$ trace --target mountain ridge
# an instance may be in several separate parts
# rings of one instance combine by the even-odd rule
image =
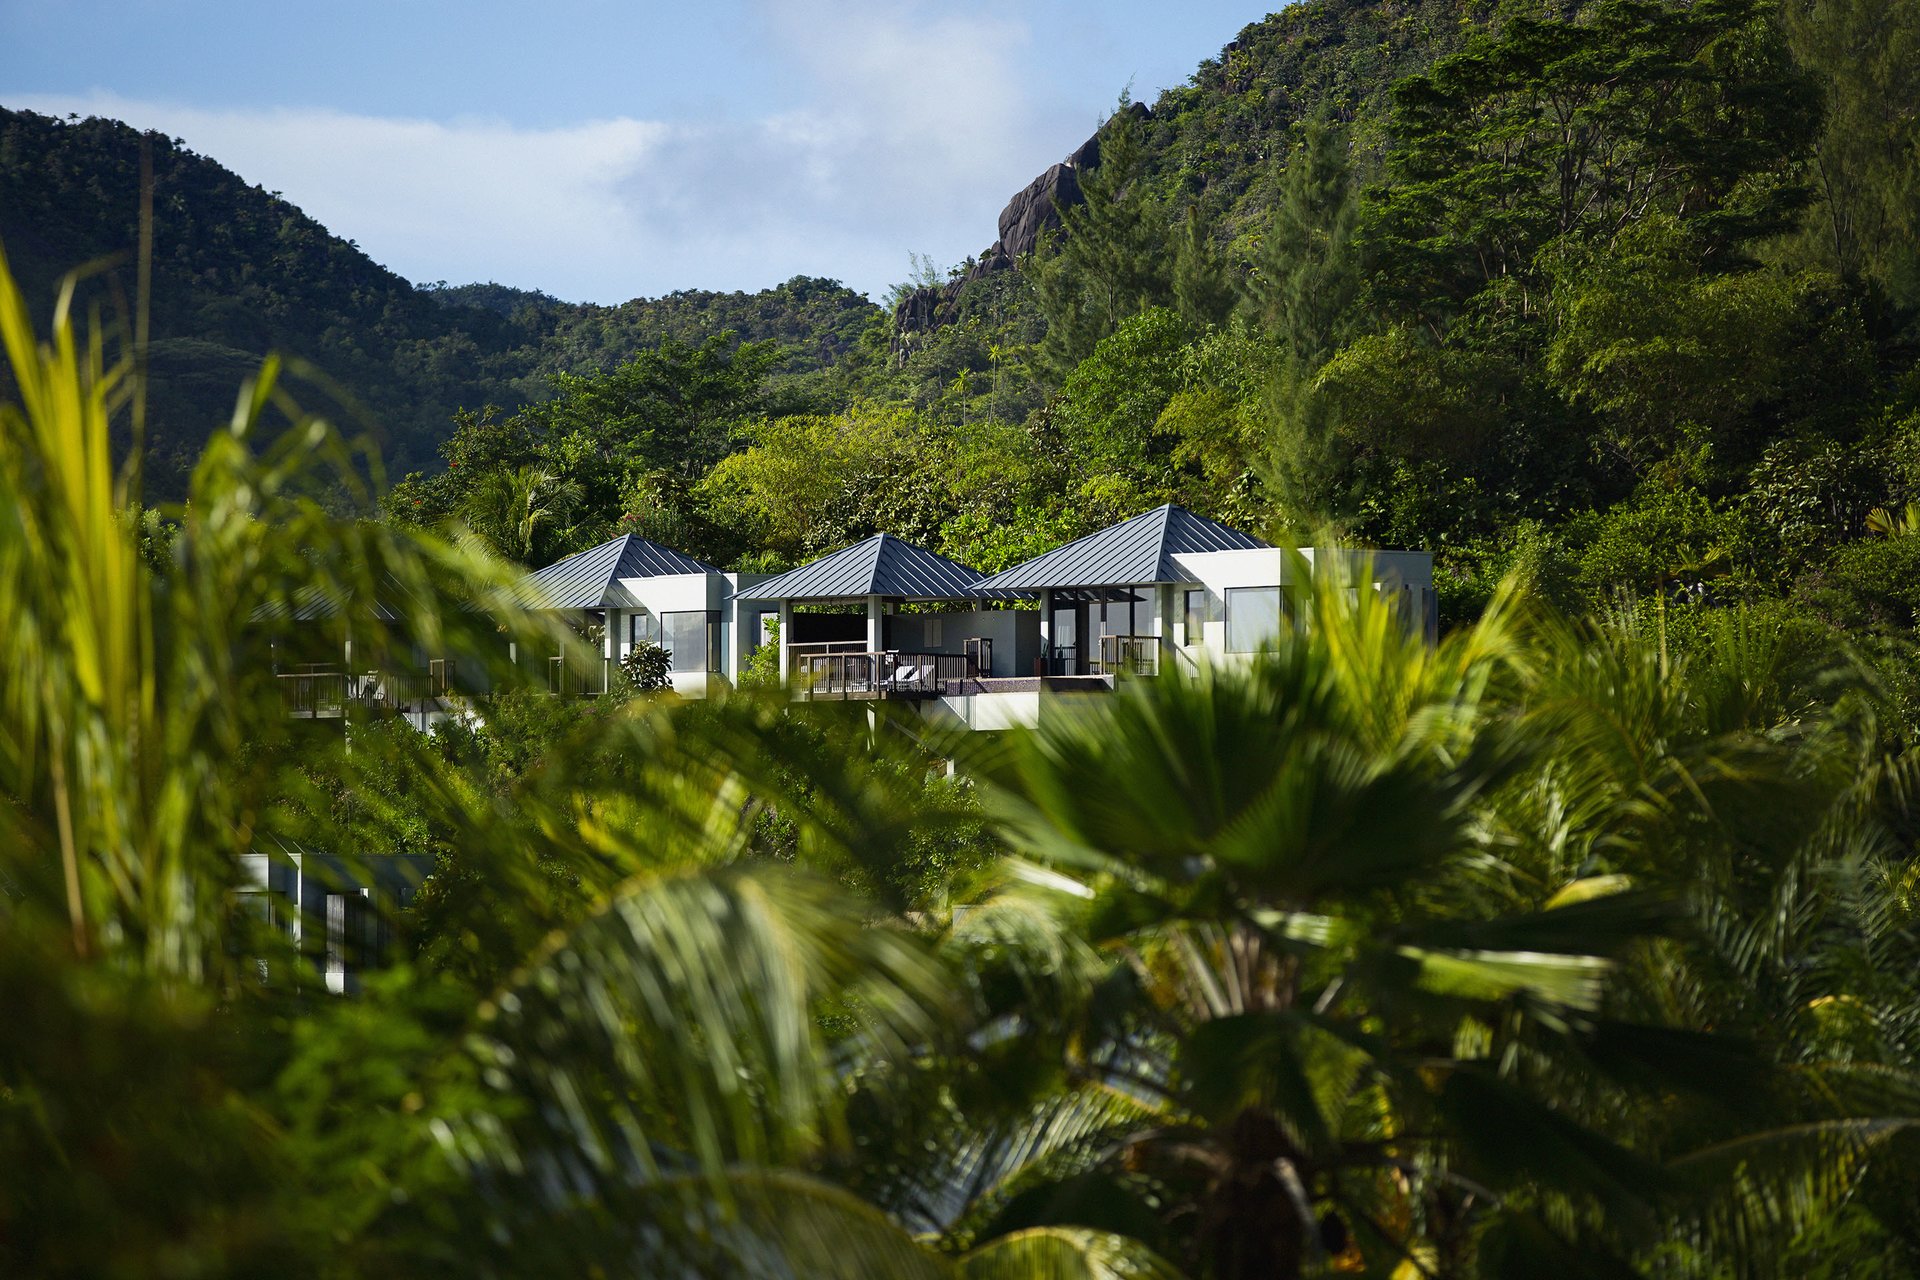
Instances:
[[[86,267],[80,301],[112,317],[132,294],[130,267],[138,241],[143,146],[152,168],[155,247],[149,382],[149,478],[161,493],[177,493],[207,432],[231,411],[234,387],[269,349],[303,358],[344,394],[333,407],[350,425],[376,424],[389,472],[435,468],[457,410],[493,404],[509,410],[545,397],[553,374],[602,372],[664,341],[696,342],[729,329],[743,342],[775,342],[785,375],[816,374],[844,356],[884,313],[870,301],[835,281],[798,277],[756,293],[689,291],[609,306],[565,302],[539,291],[496,285],[422,286],[406,280],[284,199],[163,134],[96,117],[70,120],[0,107],[0,245],[32,307],[48,308],[67,274]]]

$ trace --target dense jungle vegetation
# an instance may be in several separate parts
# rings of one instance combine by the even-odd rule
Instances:
[[[62,270],[138,239],[139,138],[109,123],[0,119],[0,304],[0,1118],[0,1274],[1152,1278],[1920,1276],[1920,862],[1915,862],[1920,534],[1919,5],[1910,0],[1601,0],[1597,3],[1310,0],[1251,27],[1191,84],[1115,114],[1064,234],[1019,267],[968,282],[955,324],[911,334],[828,281],[591,309],[500,286],[413,288],[218,167],[154,139],[154,350],[142,364],[99,277],[59,312],[45,305]],[[516,603],[523,569],[628,529],[732,565],[787,565],[883,528],[989,569],[1169,498],[1259,532],[1433,548],[1449,613],[1437,648],[1407,637],[1373,596],[1309,578],[1280,644],[1246,669],[1128,681],[1086,717],[956,741],[747,690],[698,704],[633,689],[587,702],[509,690],[431,736],[379,718],[304,724],[284,717],[268,653],[352,621],[355,655],[378,667],[417,642],[483,671],[554,624]],[[397,964],[354,999],[331,998],[249,897],[240,857],[280,843],[436,866],[397,928]],[[315,396],[266,345],[306,356],[392,423],[385,489],[350,440],[300,407]],[[149,486],[116,463],[129,439],[153,442]]]
[[[444,449],[447,469],[397,485],[390,511],[426,524],[459,515],[507,554],[538,564],[631,528],[729,565],[784,566],[887,529],[989,571],[1168,499],[1278,539],[1328,528],[1364,543],[1434,550],[1451,623],[1471,619],[1511,570],[1576,614],[1628,596],[1762,605],[1846,634],[1894,689],[1904,727],[1920,713],[1906,650],[1916,624],[1910,506],[1920,493],[1920,402],[1916,402],[1920,89],[1909,66],[1920,22],[1913,5],[1759,0],[1554,6],[1336,3],[1319,0],[1252,26],[1190,85],[1113,117],[1066,231],[1020,267],[967,282],[951,325],[854,341],[832,367],[797,378],[779,371],[786,347],[714,336],[673,338],[611,369],[554,377],[552,398],[520,411],[463,410]],[[507,534],[537,507],[539,534],[518,544]]]
[[[604,371],[667,337],[697,342],[718,331],[780,345],[779,374],[802,375],[826,368],[856,344],[879,311],[865,299],[834,282],[799,278],[755,295],[691,292],[607,307],[567,304],[535,292],[481,285],[414,287],[286,202],[162,135],[143,135],[110,119],[65,120],[0,108],[0,234],[23,290],[37,307],[50,306],[64,277],[87,263],[118,263],[119,271],[83,281],[80,306],[127,315],[137,286],[132,268],[140,237],[143,163],[151,170],[152,265],[146,466],[154,493],[179,498],[209,423],[229,415],[234,387],[269,349],[296,355],[314,370],[330,414],[358,434],[370,431],[389,468],[432,467],[460,407],[490,404],[514,408],[548,397],[551,374]]]

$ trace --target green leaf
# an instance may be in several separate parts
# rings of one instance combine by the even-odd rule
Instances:
[[[959,1261],[959,1280],[1181,1280],[1181,1273],[1146,1247],[1129,1238],[1082,1229],[1062,1228],[1035,1228],[997,1239],[968,1253]]]

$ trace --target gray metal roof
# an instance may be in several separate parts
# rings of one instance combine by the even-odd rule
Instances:
[[[296,590],[292,602],[280,601],[267,603],[256,607],[251,616],[254,621],[290,619],[303,622],[331,619],[343,613],[340,602],[328,596],[317,585]],[[384,622],[396,622],[407,616],[424,610],[424,605],[392,573],[383,573],[373,601],[354,604],[350,611],[353,616]]]
[[[523,594],[532,607],[561,610],[635,607],[637,602],[618,582],[624,578],[643,578],[719,572],[714,566],[636,535],[625,535],[560,560],[523,580]]]
[[[1171,560],[1175,555],[1227,550],[1269,548],[1269,543],[1170,503],[1040,555],[977,584],[982,591],[993,591],[1115,586],[1175,582],[1185,580]]]
[[[972,599],[983,575],[974,569],[884,532],[736,594],[741,597],[759,600],[844,600],[874,596],[925,601]]]

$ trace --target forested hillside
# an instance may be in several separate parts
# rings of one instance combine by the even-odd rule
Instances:
[[[1113,117],[1062,234],[1013,272],[980,274],[955,289],[954,323],[901,344],[921,402],[943,420],[1022,418],[1042,484],[996,516],[949,526],[949,549],[991,564],[997,547],[950,532],[1095,519],[1166,497],[1276,533],[1331,526],[1380,545],[1433,547],[1450,588],[1450,616],[1469,617],[1502,573],[1524,566],[1553,597],[1581,609],[1652,592],[1716,602],[1767,601],[1872,646],[1906,642],[1915,619],[1907,504],[1919,496],[1915,305],[1920,299],[1920,83],[1916,5],[1845,0],[1456,4],[1316,0],[1252,25],[1191,83]]]
[[[554,504],[543,535],[515,551],[540,561],[624,527],[650,529],[722,561],[794,561],[886,528],[991,570],[1055,541],[1169,499],[1279,537],[1331,527],[1370,543],[1436,550],[1452,619],[1469,618],[1502,575],[1519,566],[1552,598],[1582,610],[1649,593],[1698,602],[1764,601],[1889,655],[1888,677],[1901,683],[1920,596],[1907,587],[1920,554],[1907,504],[1920,496],[1920,379],[1915,370],[1920,142],[1916,6],[1848,0],[1459,4],[1316,0],[1256,23],[1188,85],[1112,117],[1060,233],[1010,271],[957,265],[948,324],[898,334],[887,359],[858,346],[796,414],[754,389],[692,432],[709,443],[687,455],[642,407],[601,441],[550,427],[556,408],[508,427],[499,456],[525,502]],[[474,494],[509,491],[463,467],[405,495],[403,509],[489,522]]]
[[[1920,0],[1309,0],[1250,27],[1189,85],[1121,109],[1017,208],[1023,235],[903,289],[902,325],[828,281],[586,308],[500,284],[410,287],[275,198],[155,138],[155,413],[170,468],[203,451],[185,503],[115,467],[139,362],[113,321],[32,313],[62,270],[134,240],[140,140],[120,125],[4,118],[0,229],[34,296],[0,278],[0,1155],[0,1275],[641,1276],[1085,1280],[1915,1280],[1920,1265]],[[1432,548],[1446,616],[1436,641],[1320,556],[1260,652],[1034,698],[1032,727],[951,733],[914,701],[794,698],[764,645],[740,685],[682,699],[648,644],[592,697],[570,697],[539,656],[606,640],[602,619],[528,608],[524,569],[628,530],[733,566],[791,564],[885,529],[990,570],[1167,499],[1267,535]],[[313,357],[385,418],[404,476],[370,507],[338,436],[261,395],[216,430],[268,344]],[[270,891],[294,855],[344,868],[312,915]],[[345,655],[336,672],[283,672],[294,654]],[[300,690],[337,679],[337,719]]]
[[[1007,270],[957,263],[940,326],[888,332],[879,310],[827,281],[797,280],[755,296],[691,292],[604,309],[492,284],[412,289],[275,198],[156,138],[155,411],[163,455],[184,460],[173,427],[223,417],[232,378],[270,344],[313,357],[385,423],[399,519],[463,518],[517,557],[538,562],[631,528],[729,563],[791,563],[886,528],[988,569],[1167,499],[1280,537],[1330,527],[1361,540],[1437,551],[1451,620],[1470,616],[1502,573],[1521,565],[1558,601],[1590,608],[1627,593],[1773,602],[1874,644],[1905,642],[1915,620],[1906,503],[1920,497],[1916,348],[1916,19],[1912,0],[1605,0],[1311,0],[1251,25],[1186,84],[1117,113],[1080,159],[1063,225]],[[59,270],[135,240],[138,138],[120,126],[10,114],[0,155],[0,233],[31,287],[44,293]]]
[[[153,177],[154,264],[149,409],[150,477],[161,493],[177,492],[208,425],[230,415],[236,382],[271,348],[309,361],[346,397],[346,405],[321,405],[356,429],[376,426],[387,463],[395,472],[438,465],[437,452],[460,407],[519,406],[546,398],[550,373],[610,367],[671,336],[695,340],[723,331],[779,346],[776,374],[805,374],[833,363],[880,314],[867,300],[829,281],[798,279],[758,294],[687,293],[612,307],[566,304],[539,294],[490,286],[419,290],[288,203],[162,135],[148,135]],[[141,204],[141,134],[120,123],[99,119],[65,122],[32,113],[0,109],[0,241],[29,298],[44,309],[67,272],[105,259],[116,263],[113,274],[92,279],[83,297],[113,313],[132,304]]]

